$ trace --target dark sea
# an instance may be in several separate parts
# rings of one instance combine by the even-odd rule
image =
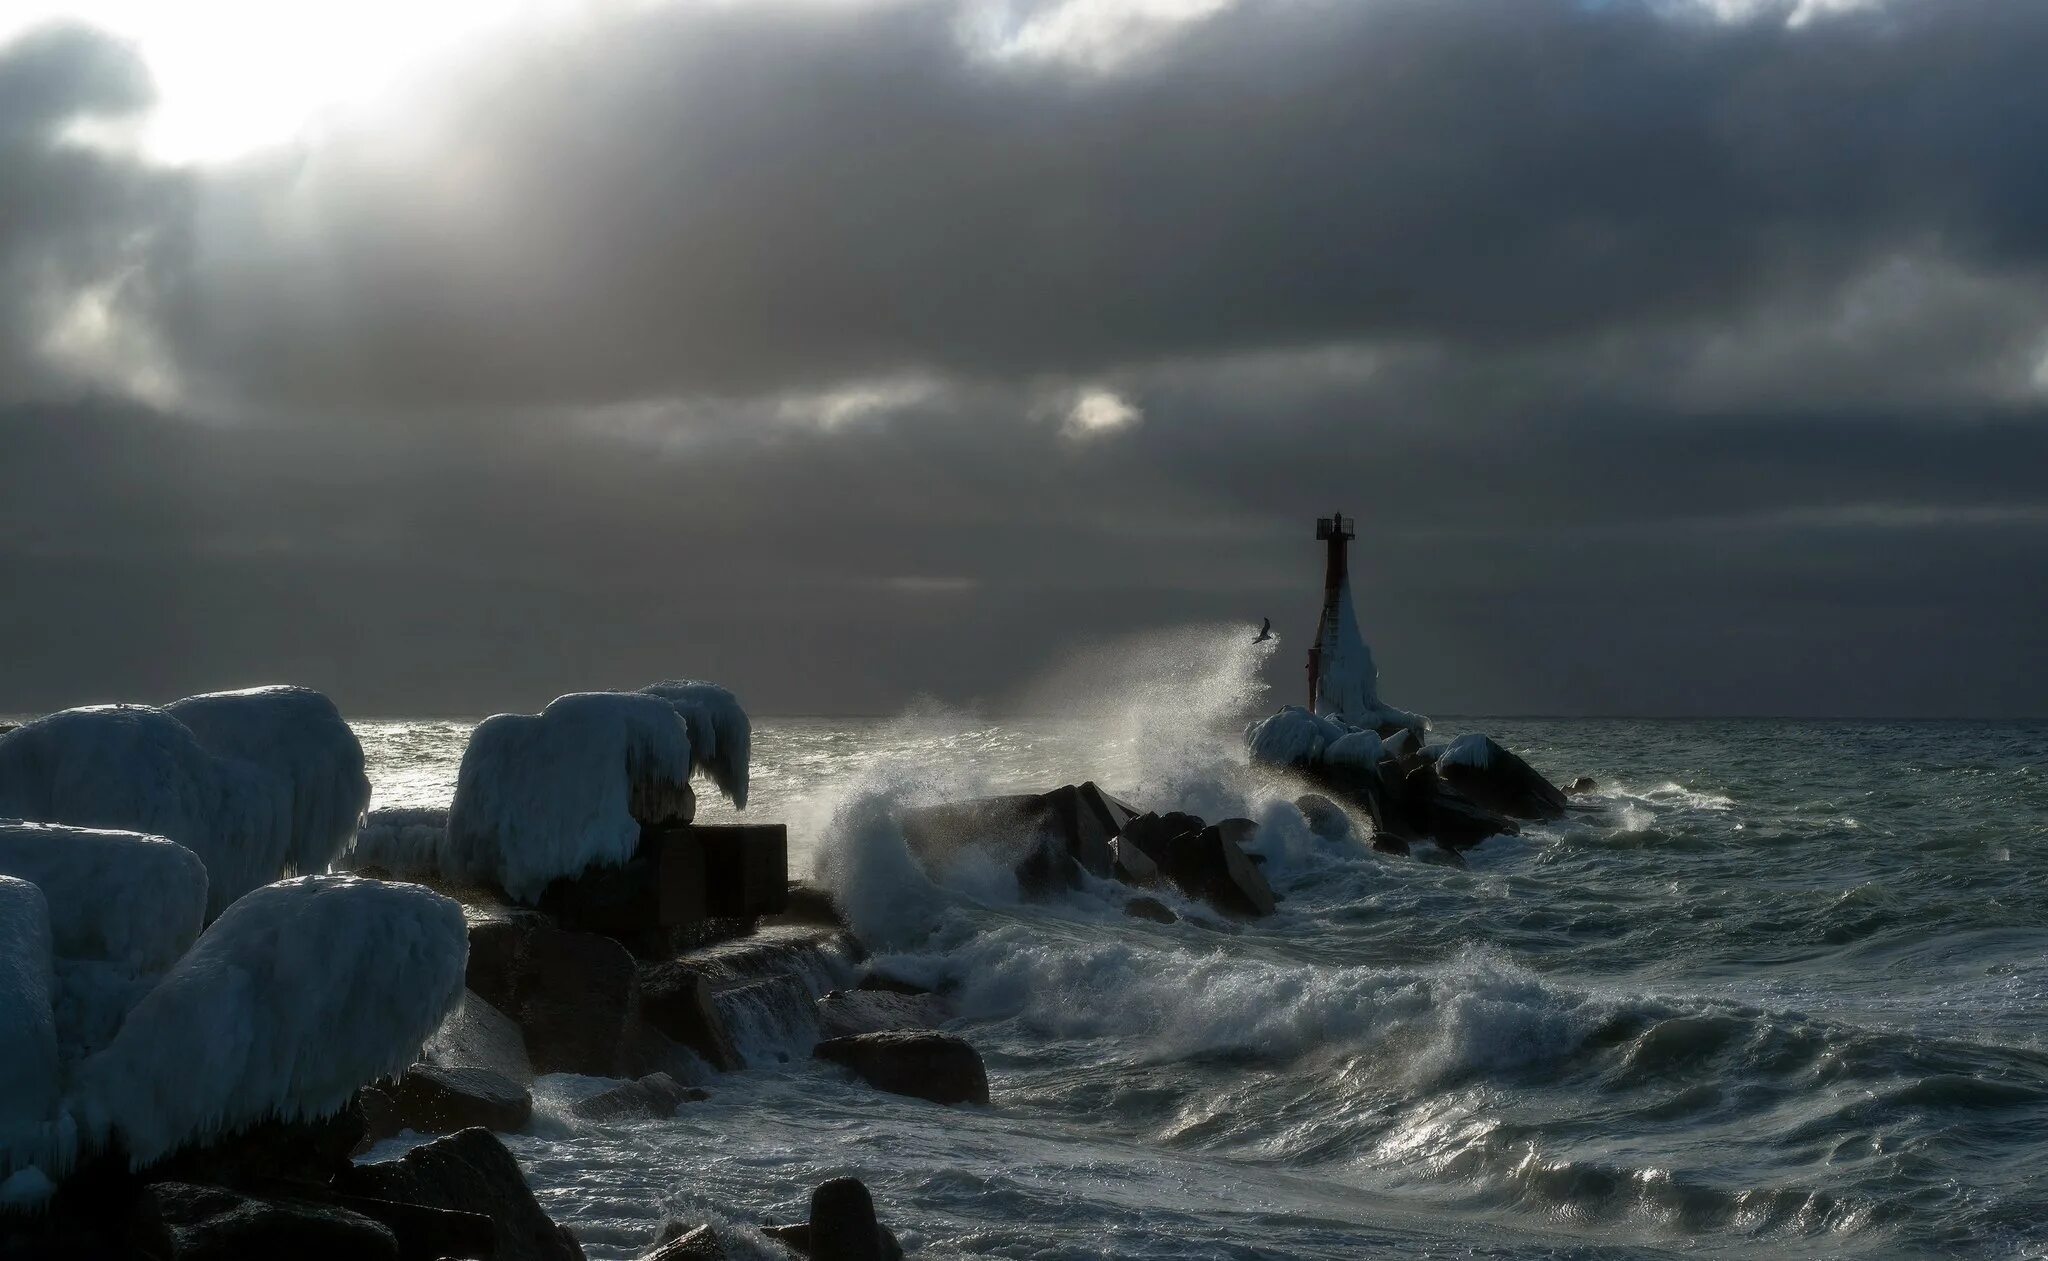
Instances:
[[[637,1256],[663,1219],[800,1220],[809,1186],[843,1173],[867,1180],[886,1220],[918,1255],[1053,1258],[1631,1257],[1688,1254],[1790,1257],[2048,1257],[2048,723],[1435,719],[1437,735],[1484,730],[1560,782],[1588,774],[1600,784],[1566,819],[1482,844],[1459,867],[1313,836],[1285,792],[1246,767],[1240,726],[1285,699],[1264,693],[1265,659],[1194,633],[1167,644],[1139,679],[1096,659],[1046,683],[1028,720],[929,709],[886,720],[756,719],[751,819],[790,824],[793,871],[830,885],[884,967],[951,991],[961,1032],[988,1060],[994,1105],[951,1110],[874,1092],[807,1057],[818,1030],[808,1010],[743,1014],[748,1069],[706,1079],[714,1097],[666,1121],[578,1122],[563,1109],[598,1082],[544,1078],[535,1132],[510,1140],[551,1213],[577,1231],[593,1258]],[[993,865],[926,873],[907,855],[892,813],[904,804],[1092,779],[1146,807],[1254,817],[1280,912],[1240,926],[1170,897],[1185,918],[1167,926],[1125,917],[1126,890],[1108,883],[1035,904]],[[380,806],[446,802],[468,724],[360,723]]]

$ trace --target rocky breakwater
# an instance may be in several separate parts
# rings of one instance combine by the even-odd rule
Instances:
[[[1518,835],[1522,822],[1557,819],[1569,808],[1566,794],[1520,757],[1483,734],[1467,734],[1446,745],[1422,744],[1413,727],[1397,725],[1376,729],[1351,722],[1342,715],[1319,715],[1294,705],[1249,725],[1245,738],[1252,763],[1316,793],[1298,802],[1319,832],[1334,825],[1329,797],[1365,817],[1374,849],[1405,854],[1415,842],[1430,842],[1454,855],[1495,835]]]

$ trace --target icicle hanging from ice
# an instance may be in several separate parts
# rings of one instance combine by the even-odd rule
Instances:
[[[58,1141],[60,1088],[58,1047],[51,997],[53,974],[50,927],[44,899],[38,887],[24,880],[0,875],[0,1203],[18,1200],[32,1204],[42,1198],[52,1166],[65,1156]]]
[[[749,782],[750,720],[732,692],[719,684],[690,680],[670,680],[647,686],[640,690],[668,701],[685,720],[691,741],[694,770],[704,770],[737,808],[746,808]]]

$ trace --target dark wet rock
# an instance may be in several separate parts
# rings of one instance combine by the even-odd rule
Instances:
[[[1485,808],[1442,779],[1436,764],[1421,762],[1402,780],[1400,820],[1392,830],[1407,838],[1432,840],[1447,850],[1464,850],[1496,835],[1518,835],[1520,825],[1507,816]]]
[[[1484,810],[1517,819],[1542,820],[1561,818],[1567,806],[1565,794],[1518,756],[1484,735],[1474,733],[1455,739],[1435,763],[1442,781]]]
[[[339,1192],[330,1187],[316,1187],[304,1183],[282,1182],[258,1189],[274,1198],[307,1201],[351,1212],[385,1226],[397,1241],[399,1261],[437,1261],[441,1258],[492,1258],[495,1254],[495,1231],[490,1218],[478,1214]]]
[[[1136,848],[1156,864],[1160,864],[1163,850],[1167,843],[1186,833],[1200,831],[1207,823],[1200,818],[1183,812],[1174,811],[1161,814],[1149,812],[1134,817],[1126,823],[1117,838]]]
[[[1351,836],[1354,831],[1349,814],[1329,797],[1315,793],[1306,793],[1297,798],[1294,803],[1303,816],[1312,833],[1326,840],[1339,841]]]
[[[1563,790],[1567,796],[1575,796],[1589,794],[1597,791],[1598,783],[1594,778],[1587,776],[1580,776],[1573,779]]]
[[[1171,924],[1178,921],[1178,916],[1163,903],[1154,898],[1141,896],[1130,899],[1125,905],[1124,912],[1127,917],[1165,924]]]
[[[503,1075],[479,1068],[453,1068],[421,1063],[406,1071],[390,1091],[397,1126],[423,1133],[448,1133],[476,1126],[499,1132],[515,1132],[525,1125],[532,1113],[532,1098],[527,1088]]]
[[[828,890],[798,881],[790,881],[787,886],[784,909],[775,918],[776,922],[819,925],[844,929],[847,927],[842,910]]]
[[[458,1010],[449,1017],[422,1048],[421,1059],[425,1062],[449,1068],[474,1068],[487,1070],[523,1086],[530,1086],[535,1074],[520,1026],[479,995],[466,991]]]
[[[641,1261],[725,1261],[728,1255],[722,1242],[710,1224],[687,1227],[680,1223],[671,1223],[663,1232],[654,1249],[642,1256]]]
[[[136,1207],[135,1236],[145,1251],[165,1261],[246,1261],[251,1258],[290,1258],[301,1261],[400,1261],[397,1239],[383,1224],[342,1208],[297,1200],[258,1198],[217,1186],[165,1181],[145,1187]]]
[[[1110,879],[1115,865],[1111,842],[1138,812],[1091,781],[1041,794],[1020,794],[908,809],[900,816],[907,844],[928,867],[945,867],[967,849],[986,850],[1016,873],[1021,889],[1029,896],[1044,896],[1077,886],[1082,872]]]
[[[666,1073],[654,1073],[584,1099],[571,1109],[577,1116],[594,1120],[610,1120],[628,1117],[670,1117],[682,1104],[710,1099],[709,1093],[699,1088],[685,1086]]]
[[[563,930],[536,914],[516,912],[471,923],[467,987],[512,1020],[520,1029],[533,1068],[539,1072],[571,1072],[595,1076],[632,1076],[637,1063],[641,995],[635,961],[624,945],[599,934]]]
[[[917,995],[855,989],[832,991],[815,1002],[821,1036],[826,1039],[858,1034],[897,1030],[931,1029],[951,1018],[951,1011],[943,1000],[932,994]]]
[[[890,1031],[833,1038],[818,1043],[813,1052],[814,1057],[846,1066],[878,1089],[947,1104],[989,1102],[989,1086],[981,1057],[963,1038],[930,1031]]]
[[[881,1261],[889,1252],[868,1188],[857,1178],[843,1177],[827,1181],[813,1190],[809,1210],[809,1254],[813,1261]]]
[[[493,1223],[495,1261],[583,1261],[583,1252],[571,1233],[548,1218],[534,1197],[511,1154],[497,1138],[482,1128],[473,1128],[427,1143],[395,1161],[355,1166],[336,1181],[336,1189],[346,1194],[483,1215]]]
[[[694,1052],[713,1068],[726,1072],[741,1067],[743,1062],[712,996],[712,987],[703,965],[687,958],[640,966],[641,1016],[653,1029]]]
[[[1113,865],[1112,869],[1114,877],[1125,884],[1142,887],[1156,886],[1162,879],[1158,865],[1133,841],[1120,836],[1112,842]]]
[[[878,1221],[871,1195],[863,1183],[854,1178],[837,1178],[822,1184],[812,1194],[807,1223],[763,1226],[762,1233],[797,1254],[819,1261],[900,1261],[904,1254],[896,1235]]]
[[[1273,913],[1276,905],[1270,885],[1233,837],[1248,835],[1246,828],[1256,829],[1248,820],[1226,820],[1224,825],[1211,826],[1160,836],[1170,821],[1187,820],[1201,823],[1191,815],[1163,816],[1159,828],[1148,830],[1142,847],[1172,885],[1187,896],[1203,901],[1228,915],[1261,916]]]
[[[206,1142],[182,1148],[152,1165],[147,1172],[150,1179],[245,1188],[282,1179],[318,1185],[328,1183],[349,1168],[349,1157],[361,1146],[368,1129],[365,1109],[358,1099],[329,1117],[288,1121],[274,1118]]]

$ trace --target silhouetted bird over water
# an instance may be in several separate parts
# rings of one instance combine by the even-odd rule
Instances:
[[[1262,625],[1254,643],[1266,642],[1272,638],[1270,617],[1262,619]]]

